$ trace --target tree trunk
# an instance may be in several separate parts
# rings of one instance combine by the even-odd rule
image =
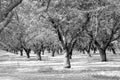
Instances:
[[[42,61],[40,60],[42,60],[41,55],[41,51],[39,51],[38,53],[37,51],[37,56],[38,60]]]
[[[34,55],[35,54],[38,52],[36,50],[32,50],[34,51]]]
[[[64,68],[71,68],[70,59],[69,52],[67,50],[65,53],[64,66]]]
[[[55,55],[55,49],[54,51],[53,49],[52,54],[51,56],[54,57]]]
[[[42,53],[43,56],[45,51],[45,50],[43,48]]]
[[[20,50],[20,56],[23,56],[23,50]]]
[[[30,53],[28,52],[26,52],[27,58],[30,58]]]
[[[60,49],[59,52],[62,53],[63,51],[64,50]]]
[[[96,54],[96,49],[94,49],[94,54]]]
[[[106,49],[100,49],[99,51],[100,53],[102,63],[103,62],[107,61],[106,53]]]
[[[87,51],[88,56],[91,57],[92,57],[90,53],[90,51]]]
[[[69,56],[71,60],[72,58],[72,49],[69,53]]]
[[[60,49],[56,50],[57,54],[60,54],[59,50]]]
[[[113,47],[112,50],[113,54],[116,54],[115,49]]]
[[[50,49],[47,49],[48,53],[52,52],[50,50]]]
[[[25,49],[25,51],[28,59],[29,57],[30,59],[30,51],[32,50],[28,49]]]
[[[83,54],[85,54],[85,50],[82,50]]]
[[[14,54],[18,54],[18,51],[16,50],[15,49]]]

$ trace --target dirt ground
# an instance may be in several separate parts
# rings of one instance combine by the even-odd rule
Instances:
[[[22,57],[18,55],[7,52],[0,50],[0,80],[120,80],[120,55],[119,53],[115,55],[111,53],[107,54],[108,62],[100,62],[100,59],[99,54],[92,54],[92,57],[88,57],[88,55],[79,53],[77,52],[73,52],[75,53],[72,60],[71,61],[72,68],[70,69],[64,69],[63,66],[63,55],[52,57],[48,54],[42,55],[42,61],[38,61],[36,60],[36,56],[35,54],[31,54],[31,58],[29,59],[27,59],[25,55]]]

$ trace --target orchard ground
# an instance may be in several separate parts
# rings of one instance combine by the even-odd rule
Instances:
[[[0,50],[0,80],[120,80],[120,53],[118,53],[115,55],[109,52],[109,54],[107,54],[108,62],[100,62],[100,57],[98,53],[96,54],[92,54],[92,57],[88,57],[88,55],[87,54],[83,54],[79,52],[74,51],[74,53],[73,57],[71,61],[72,68],[70,69],[64,69],[63,66],[63,55],[56,55],[55,57],[51,57],[50,55],[51,54],[46,52],[45,55],[42,55],[42,61],[37,61],[36,59],[36,55],[31,53],[31,58],[29,59],[27,59],[25,55],[22,57],[18,55],[4,51]]]

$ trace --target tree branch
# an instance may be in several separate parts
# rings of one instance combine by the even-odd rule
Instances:
[[[13,2],[12,3],[9,7],[8,5],[7,9],[4,11],[4,15],[7,16],[9,13],[10,12],[22,2],[24,0],[17,0]]]
[[[114,41],[120,38],[120,35],[118,35],[115,39],[111,40]]]
[[[6,18],[11,11],[20,4],[23,0],[17,0],[13,2],[11,2],[13,3],[9,5],[4,11],[0,13],[0,21],[1,23],[4,19],[2,18]]]
[[[10,22],[13,16],[13,12],[9,13],[9,14],[5,21],[0,24],[2,27],[0,29],[0,33],[5,29]]]
[[[47,12],[50,5],[51,0],[49,0],[47,6],[46,10]]]

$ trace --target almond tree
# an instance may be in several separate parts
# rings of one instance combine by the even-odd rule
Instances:
[[[72,55],[72,52],[74,48],[74,46],[78,38],[80,38],[82,34],[82,29],[80,28],[83,28],[79,26],[82,26],[77,22],[81,20],[76,19],[78,20],[75,20],[75,17],[71,18],[71,23],[67,23],[67,20],[65,20],[63,21],[58,18],[50,17],[49,18],[50,23],[51,21],[52,26],[55,30],[55,31],[58,36],[59,41],[60,41],[63,48],[65,52],[65,68],[70,68],[71,67],[70,63],[70,59]],[[72,18],[74,20],[72,23]],[[78,16],[77,17],[78,19]]]
[[[92,17],[90,13],[87,14],[88,24],[89,28],[86,29],[86,33],[91,37],[92,40],[93,38],[94,43],[97,47],[99,51],[101,57],[101,61],[107,61],[106,54],[106,49],[108,49],[108,48],[111,44],[112,42],[118,40],[120,38],[120,34],[118,33],[120,33],[120,29],[119,25],[120,21],[119,11],[118,8],[120,7],[116,6],[111,6],[113,7],[106,8],[100,11],[99,10],[95,19],[95,15],[94,17],[92,14]],[[93,22],[94,22],[94,19],[95,21],[96,27]]]
[[[87,25],[87,19],[84,19],[84,15],[85,13],[93,10],[97,8],[98,10],[99,8],[99,7],[103,6],[104,8],[104,3],[107,4],[109,4],[109,2],[107,3],[106,1],[96,0],[91,0],[93,1],[89,0],[88,1],[80,0],[58,0],[54,1],[50,0],[50,2],[47,8],[47,15],[45,15],[45,17],[48,16],[48,20],[51,24],[51,25],[55,30],[55,31],[58,36],[59,41],[60,41],[63,48],[65,52],[65,68],[69,68],[71,67],[70,63],[70,59],[72,55],[72,52],[74,48],[74,44],[75,45],[78,38],[82,38],[83,34],[84,36],[83,30],[84,32],[83,27]]]

